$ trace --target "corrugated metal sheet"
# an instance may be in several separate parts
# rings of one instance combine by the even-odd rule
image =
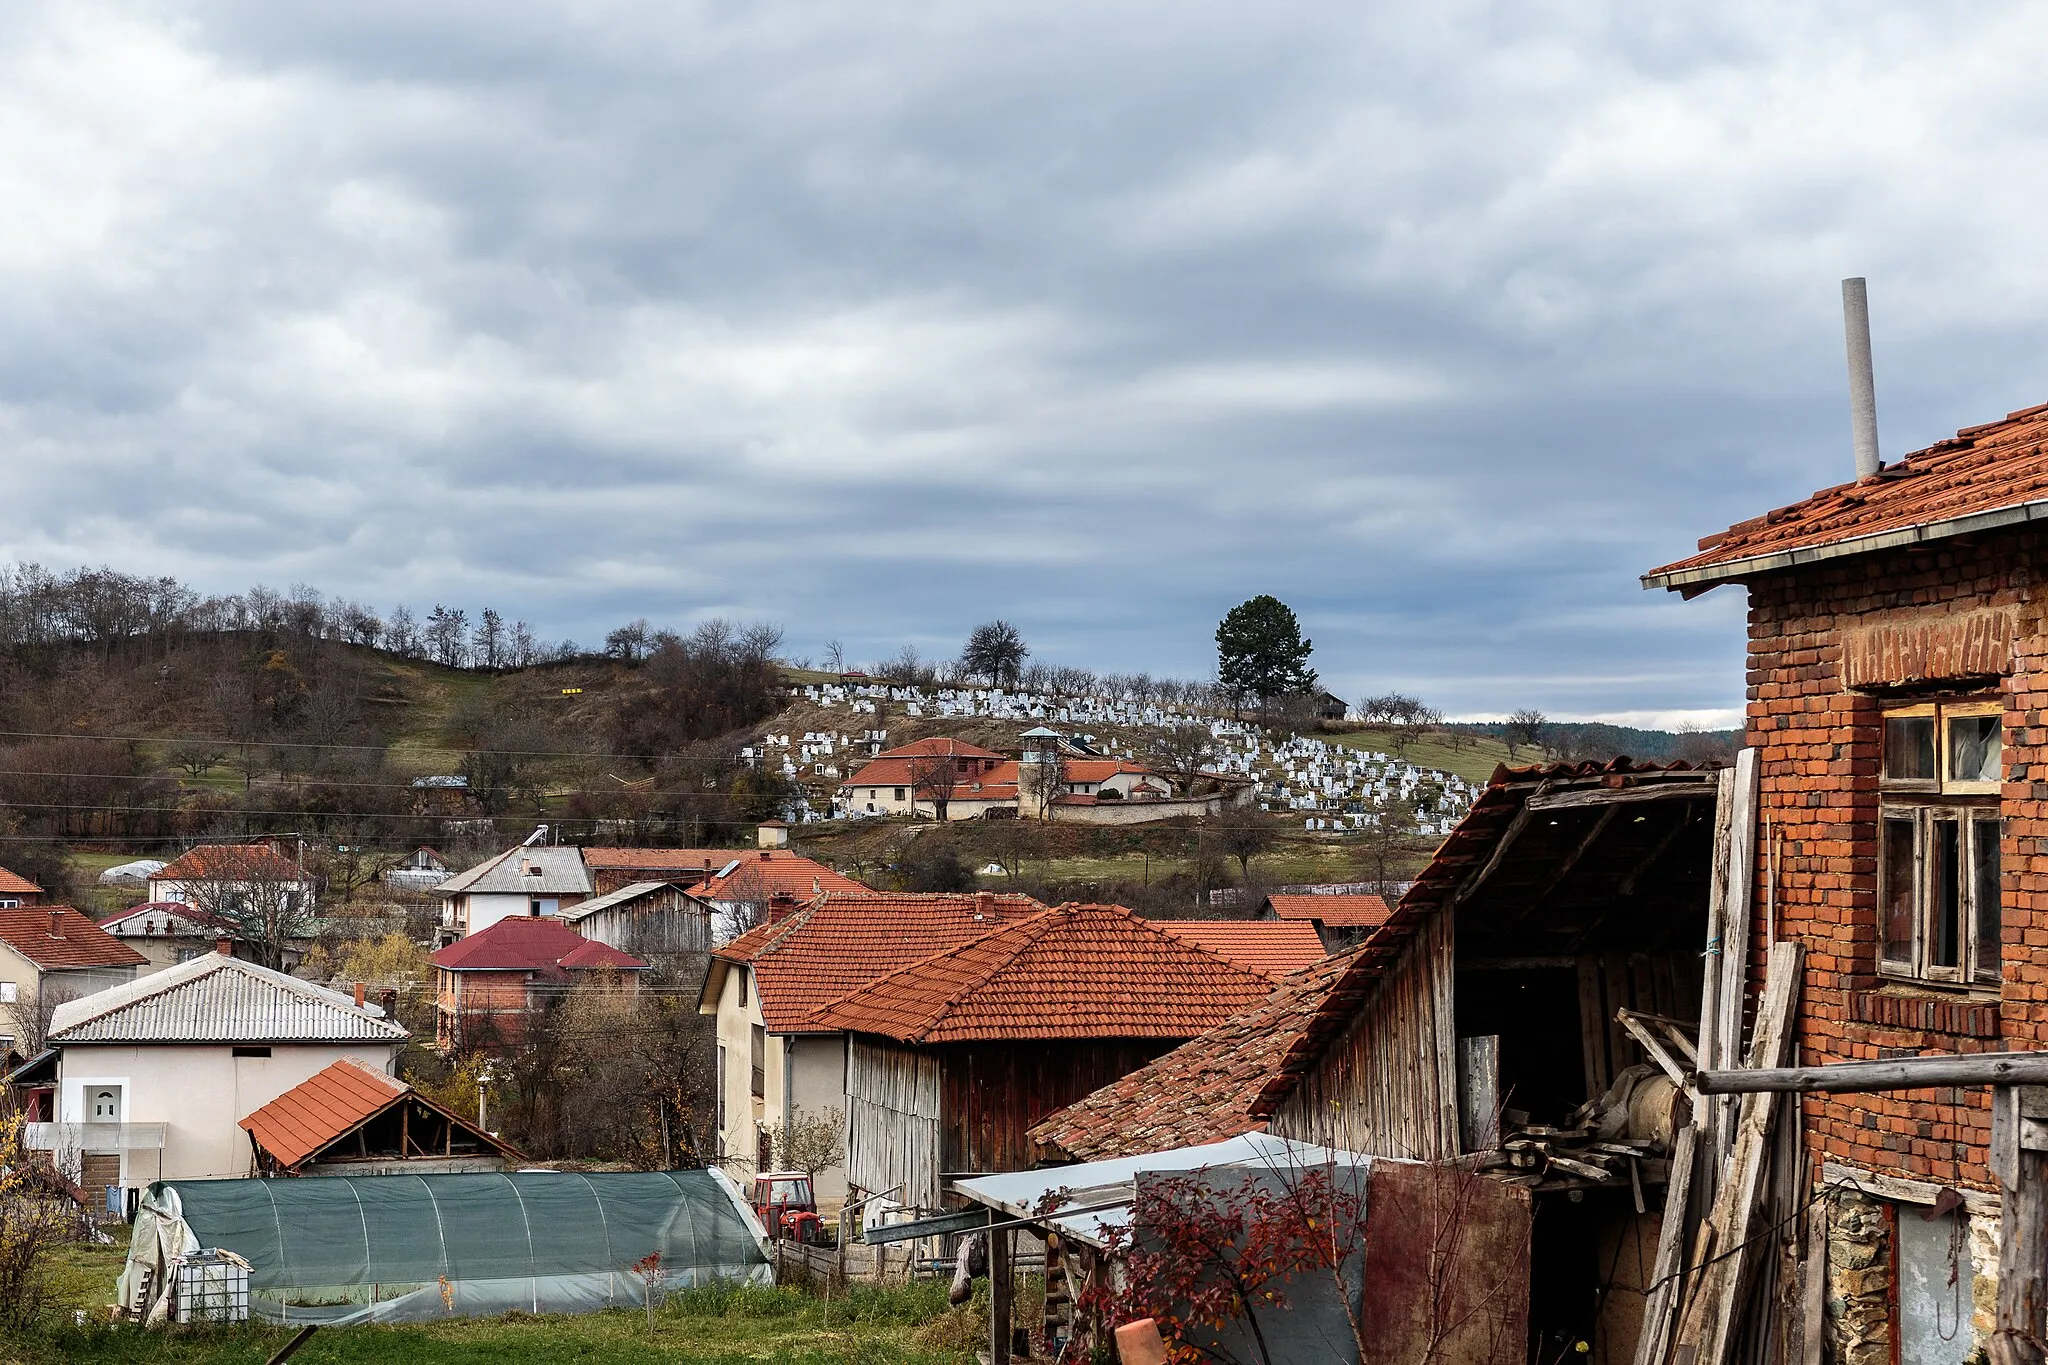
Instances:
[[[386,1043],[404,1040],[409,1034],[373,1007],[357,1009],[351,997],[215,952],[139,980],[60,1005],[55,1012],[50,1037],[52,1044],[117,1043],[358,1041]]]
[[[531,893],[539,895],[588,894],[593,888],[580,849],[568,846],[519,846],[441,883],[436,890],[443,894],[467,893]],[[539,876],[530,870],[538,868]]]

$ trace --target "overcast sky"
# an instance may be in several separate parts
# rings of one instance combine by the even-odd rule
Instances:
[[[2048,397],[2048,254],[2041,247],[2048,132],[2048,12],[2018,4],[1262,4],[488,3],[11,3],[0,17],[0,557],[174,574],[210,591],[301,582],[377,604],[490,606],[587,643],[630,616],[683,626],[712,614],[782,622],[793,654],[951,654],[977,621],[1010,618],[1047,660],[1206,676],[1221,612],[1262,591],[1297,608],[1326,682],[1348,697],[1400,686],[1455,712],[1726,719],[1741,702],[1741,591],[1680,603],[1637,582],[1706,533],[1850,476],[1838,280],[1870,277],[1881,431],[1887,457]]]

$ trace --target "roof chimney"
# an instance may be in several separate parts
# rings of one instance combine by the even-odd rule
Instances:
[[[355,982],[353,989],[354,1003],[356,1008],[361,1009],[365,1005],[366,989],[366,984],[362,982]]]
[[[61,914],[60,909],[52,908],[50,912],[49,936],[53,938],[63,938]]]
[[[995,892],[983,890],[975,892],[975,911],[977,919],[992,919],[996,916]]]
[[[216,939],[216,952],[221,955],[232,957],[234,941],[228,937],[221,937]]]
[[[1881,467],[1875,411],[1874,380],[1866,281],[1862,276],[1842,280],[1845,336],[1856,474],[1859,479],[1875,476]]]

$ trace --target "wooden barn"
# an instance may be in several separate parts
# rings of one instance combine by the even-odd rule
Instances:
[[[1114,906],[1063,905],[998,929],[966,945],[900,969],[816,1012],[812,1024],[847,1032],[847,1178],[856,1191],[887,1194],[913,1207],[939,1209],[945,1179],[1027,1168],[1036,1160],[1028,1130],[1044,1117],[1267,998],[1272,980]]]
[[[713,910],[709,904],[694,897],[683,886],[672,882],[649,881],[629,883],[563,910],[560,919],[582,936],[648,961],[697,954],[697,967],[713,945]]]

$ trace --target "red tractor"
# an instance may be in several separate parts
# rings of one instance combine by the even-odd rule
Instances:
[[[823,1224],[817,1212],[810,1177],[804,1172],[766,1172],[757,1176],[754,1184],[753,1207],[764,1228],[772,1239],[788,1238],[803,1244],[821,1244],[825,1241]]]

